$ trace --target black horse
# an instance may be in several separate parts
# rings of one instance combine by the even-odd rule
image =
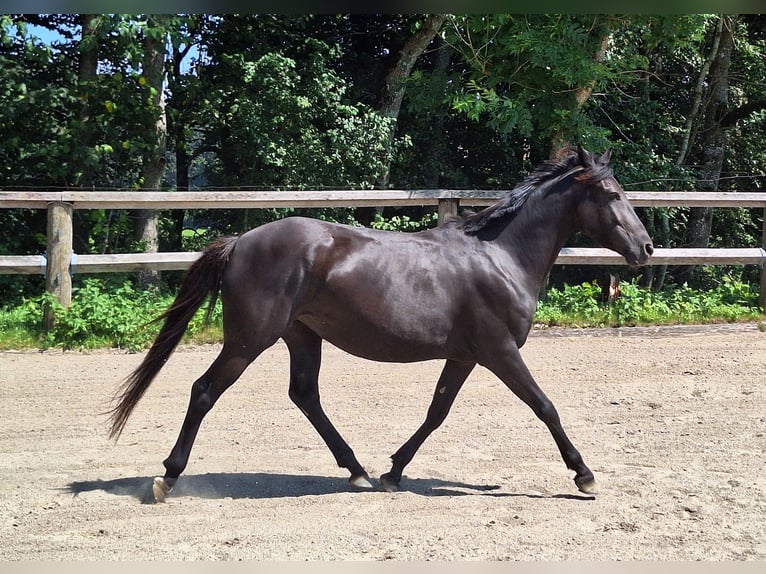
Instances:
[[[424,441],[445,419],[458,392],[477,363],[484,366],[501,379],[547,425],[580,492],[595,493],[595,478],[563,430],[557,411],[530,374],[519,352],[529,334],[540,289],[562,246],[573,233],[580,232],[621,254],[631,266],[646,264],[653,251],[653,243],[609,167],[610,150],[598,157],[579,147],[565,150],[558,160],[546,162],[497,203],[477,213],[430,230],[410,234],[372,230],[295,217],[263,225],[240,236],[215,239],[188,271],[173,305],[160,317],[165,323],[145,358],[119,389],[111,415],[111,437],[118,437],[137,403],[178,344],[195,312],[209,299],[209,311],[220,293],[223,304],[223,349],[205,373],[192,384],[190,403],[176,443],[164,464],[166,472],[153,483],[154,500],[163,501],[186,466],[200,423],[222,394],[262,352],[282,337],[290,353],[289,395],[325,441],[340,466],[350,470],[352,485],[371,488],[367,473],[324,412],[319,399],[318,382],[323,338],[352,355],[378,361],[407,362],[446,359],[424,423],[392,457],[392,469],[380,478],[385,490],[396,491],[404,469]]]

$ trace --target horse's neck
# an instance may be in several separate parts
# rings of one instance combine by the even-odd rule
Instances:
[[[574,231],[571,213],[573,208],[568,200],[569,194],[557,193],[544,198],[531,199],[534,203],[524,206],[514,219],[510,222],[497,239],[505,245],[508,253],[521,264],[530,281],[541,285],[550,271],[561,249]]]

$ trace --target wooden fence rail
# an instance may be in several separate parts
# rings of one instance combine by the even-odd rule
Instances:
[[[78,209],[190,209],[320,207],[432,206],[437,207],[440,222],[450,215],[456,214],[459,206],[482,207],[493,203],[507,191],[436,190],[369,190],[144,192],[57,191],[53,192],[0,191],[0,208],[21,208],[44,209],[48,210],[47,248],[46,255],[0,256],[0,274],[46,274],[46,286],[65,307],[71,301],[71,274],[150,270],[185,270],[199,256],[198,252],[141,253],[98,255],[72,253],[72,211]],[[634,207],[681,207],[760,208],[765,211],[761,246],[698,249],[676,248],[658,248],[650,262],[654,265],[761,265],[760,306],[766,309],[766,192],[665,192],[633,191],[626,194]],[[563,248],[556,260],[556,264],[623,265],[624,259],[611,250],[596,248]]]

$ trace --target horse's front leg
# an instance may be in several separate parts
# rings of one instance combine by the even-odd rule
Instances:
[[[580,491],[589,494],[595,494],[597,490],[596,483],[592,472],[585,464],[580,453],[574,446],[566,434],[561,424],[558,412],[550,400],[540,388],[529,371],[521,356],[519,349],[515,343],[510,342],[501,350],[496,350],[480,362],[502,380],[504,384],[532,409],[536,416],[546,424],[558,447],[562,457],[567,467],[575,472],[574,482]]]

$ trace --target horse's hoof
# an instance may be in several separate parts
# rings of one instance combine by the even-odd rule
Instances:
[[[158,503],[165,502],[166,496],[173,490],[172,484],[168,484],[163,477],[155,477],[153,481],[152,488],[152,492],[154,497],[154,501]]]
[[[575,483],[579,490],[585,494],[592,495],[596,495],[598,492],[598,488],[595,479],[591,476],[584,477],[575,477]]]
[[[380,479],[383,489],[387,492],[391,493],[398,492],[399,488],[399,481],[393,480],[390,476],[383,474]]]
[[[349,483],[353,486],[357,488],[364,489],[372,489],[373,487],[367,475],[361,474],[363,475],[352,475],[349,479]]]

